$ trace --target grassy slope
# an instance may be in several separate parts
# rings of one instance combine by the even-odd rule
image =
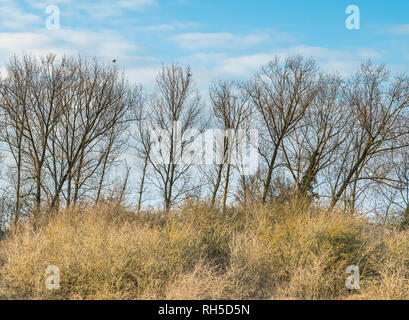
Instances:
[[[204,299],[409,299],[409,235],[404,232],[395,232],[372,226],[364,220],[356,219],[339,212],[328,214],[324,208],[304,208],[298,204],[280,205],[242,210],[237,209],[227,217],[223,217],[205,203],[187,205],[169,218],[150,212],[137,217],[126,209],[112,204],[63,211],[34,233],[22,230],[7,238],[0,247],[0,296],[22,299]],[[345,287],[346,269],[350,264],[359,266],[361,273],[361,290],[352,294]],[[48,292],[45,287],[45,270],[48,265],[59,266],[61,274],[61,290]]]

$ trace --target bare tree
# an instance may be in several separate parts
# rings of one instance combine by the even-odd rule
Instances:
[[[319,90],[296,129],[281,146],[283,162],[288,170],[296,185],[296,193],[304,197],[308,197],[313,198],[319,195],[314,193],[315,187],[322,182],[323,178],[320,174],[326,168],[335,162],[338,151],[346,139],[345,128],[346,128],[348,119],[342,99],[341,78],[330,76],[322,78],[319,86]]]
[[[9,130],[5,137],[16,164],[17,171],[16,214],[18,214],[20,208],[22,171],[25,170],[34,184],[34,191],[33,198],[35,205],[34,216],[37,217],[43,199],[42,194],[44,187],[45,164],[48,156],[48,143],[53,130],[58,123],[62,110],[62,98],[65,91],[64,80],[64,69],[65,57],[58,63],[55,55],[50,54],[37,60],[31,56],[24,56],[21,60],[14,56],[7,67],[7,77],[2,83],[2,97],[1,106],[9,128],[15,126]],[[14,140],[8,133],[13,132]]]
[[[225,214],[230,181],[233,162],[233,153],[238,149],[238,144],[243,143],[239,130],[246,130],[245,124],[248,124],[248,119],[251,115],[249,100],[247,93],[236,83],[229,81],[217,81],[210,88],[210,98],[212,106],[214,118],[222,133],[216,140],[216,148],[218,152],[216,152],[217,160],[216,178],[213,184],[213,188],[211,202],[214,206],[219,189],[222,183],[222,177],[224,171],[224,184],[222,206],[223,213]]]
[[[402,137],[403,139],[399,143],[405,147],[400,148],[387,153],[380,156],[379,159],[383,164],[378,167],[382,167],[382,173],[383,179],[378,179],[374,185],[374,195],[378,200],[376,205],[380,206],[376,208],[379,215],[385,223],[398,220],[398,223],[401,228],[407,229],[409,225],[409,139],[409,135]]]
[[[136,107],[139,90],[129,87],[123,77],[115,67],[104,67],[95,60],[91,63],[81,58],[58,57],[50,54],[38,59],[28,55],[20,59],[14,56],[9,63],[6,78],[2,80],[0,88],[0,105],[3,115],[2,121],[5,129],[1,134],[2,139],[6,144],[14,161],[16,184],[16,197],[15,220],[17,222],[23,196],[27,198],[22,189],[22,185],[33,185],[32,199],[34,203],[34,215],[36,219],[43,201],[56,208],[63,195],[67,204],[76,203],[83,194],[96,192],[99,198],[108,167],[120,153],[121,147],[126,141],[125,133],[129,119],[130,110]]]
[[[399,143],[400,138],[408,134],[406,113],[409,106],[409,82],[406,75],[400,75],[392,79],[389,72],[384,66],[376,66],[366,62],[345,86],[345,100],[349,110],[350,128],[348,134],[349,139],[344,143],[344,147],[341,151],[342,156],[336,166],[332,168],[332,175],[336,177],[333,181],[331,207],[335,206],[346,192],[349,186],[353,186],[352,194],[354,198],[359,182],[379,181],[385,178],[384,174],[376,164],[376,159],[381,155],[405,147]]]
[[[282,64],[278,57],[263,68],[261,72],[257,74],[255,80],[247,85],[247,92],[254,106],[258,111],[263,132],[261,144],[259,150],[261,156],[264,160],[267,168],[267,172],[263,182],[263,187],[262,202],[265,203],[270,189],[273,175],[273,171],[277,168],[277,163],[280,149],[287,137],[296,130],[298,124],[304,117],[306,111],[313,101],[319,90],[317,83],[318,73],[314,60],[306,60],[299,56],[287,58]]]
[[[149,123],[147,120],[147,113],[146,102],[145,98],[141,94],[139,102],[139,107],[135,110],[134,121],[134,126],[132,127],[131,136],[130,147],[136,151],[136,155],[138,160],[138,168],[140,172],[140,181],[138,186],[137,197],[137,212],[140,213],[142,205],[144,193],[146,190],[146,184],[147,176],[149,168],[149,158],[151,153],[152,145],[152,128],[149,127]]]
[[[185,157],[189,155],[189,147],[192,143],[195,133],[192,134],[192,130],[198,125],[200,113],[202,106],[200,95],[194,87],[192,76],[190,68],[183,69],[182,67],[176,65],[172,65],[167,67],[164,66],[157,77],[157,91],[151,98],[149,102],[149,110],[148,121],[150,126],[158,135],[154,146],[155,152],[150,151],[149,161],[153,169],[153,175],[149,178],[152,182],[160,191],[163,198],[165,211],[169,211],[172,205],[176,203],[182,198],[186,196],[196,188],[192,183],[192,179],[189,173],[192,165],[192,161],[185,161]]]
[[[75,204],[79,197],[79,191],[84,185],[86,181],[97,174],[96,191],[96,200],[99,200],[108,165],[114,161],[126,140],[122,140],[123,135],[126,131],[132,111],[136,106],[140,92],[138,88],[130,88],[115,67],[104,67],[95,60],[91,63],[80,58],[71,61],[71,68],[75,71],[74,76],[70,78],[70,88],[74,93],[73,98],[69,97],[68,102],[65,106],[59,125],[56,129],[53,138],[62,156],[58,159],[61,169],[55,184],[55,191],[51,199],[51,207],[54,207],[59,200],[61,193],[66,190],[65,196],[69,205],[72,200]]]
[[[210,200],[213,206],[219,199],[224,213],[233,191],[237,202],[245,205],[257,201],[286,201],[295,196],[312,199],[329,197],[331,209],[341,202],[352,213],[373,199],[374,193],[386,203],[386,212],[395,211],[409,217],[408,156],[409,142],[409,76],[402,74],[392,77],[385,67],[365,63],[349,80],[320,72],[312,59],[305,59],[299,56],[272,60],[250,81],[243,84],[231,81],[216,81],[209,88],[211,116],[218,133],[210,145],[213,156],[211,166],[202,169],[203,151],[203,103],[192,77],[191,70],[177,65],[163,66],[157,77],[155,93],[144,97],[141,86],[131,87],[115,65],[106,66],[94,60],[50,54],[39,58],[29,55],[11,58],[7,68],[7,75],[0,80],[0,139],[6,153],[3,195],[4,208],[2,224],[16,224],[30,211],[38,222],[41,206],[46,205],[54,209],[63,204],[69,206],[85,201],[102,201],[109,199],[124,202],[128,191],[131,169],[126,163],[123,177],[114,176],[114,169],[119,167],[128,146],[135,150],[140,171],[137,190],[137,211],[141,211],[148,186],[156,187],[167,212],[175,205],[188,198],[199,197],[203,186],[210,187]],[[259,130],[260,143],[257,147],[263,163],[254,176],[244,176],[243,164],[235,158],[248,134],[247,130],[255,124]]]
[[[15,186],[15,207],[11,219],[13,224],[17,226],[21,212],[22,193],[23,167],[23,137],[24,123],[20,105],[26,105],[28,97],[27,90],[28,87],[24,87],[22,91],[15,90],[15,87],[10,78],[6,78],[1,82],[0,93],[2,115],[1,119],[2,123],[0,133],[1,141],[5,143],[10,154],[13,160],[12,168],[15,173],[12,178]],[[19,76],[18,74],[14,76]]]

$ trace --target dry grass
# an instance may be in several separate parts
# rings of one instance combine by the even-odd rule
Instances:
[[[391,232],[371,225],[364,221],[339,212],[328,213],[324,208],[309,208],[298,203],[248,209],[234,209],[225,217],[205,203],[187,204],[169,216],[151,212],[136,217],[129,209],[110,204],[63,210],[33,233],[21,230],[5,239],[0,248],[0,294],[11,299],[405,299],[409,298],[409,235],[405,232]],[[350,264],[359,266],[361,273],[361,291],[351,293],[345,288],[346,269]],[[58,266],[61,273],[61,290],[48,291],[45,286],[45,268],[50,265]]]

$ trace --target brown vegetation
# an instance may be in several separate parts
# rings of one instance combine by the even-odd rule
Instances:
[[[400,232],[371,225],[366,220],[347,216],[339,211],[328,212],[325,208],[303,206],[295,202],[285,205],[275,204],[251,209],[232,209],[228,215],[221,215],[205,203],[187,204],[168,215],[150,211],[139,215],[114,203],[63,210],[34,232],[18,231],[3,241],[0,252],[1,263],[0,272],[0,294],[9,298],[42,299],[352,299],[406,299],[408,290],[409,236],[407,232]],[[361,291],[349,292],[345,286],[347,266],[353,264],[359,266],[361,273]],[[61,274],[61,290],[48,291],[44,284],[46,279],[45,270],[48,265],[59,266]]]
[[[409,239],[407,231],[409,220],[409,77],[405,74],[392,75],[386,67],[366,62],[350,77],[342,77],[321,71],[315,61],[300,56],[273,59],[248,81],[213,81],[207,98],[200,95],[190,68],[177,65],[163,66],[158,74],[155,89],[147,95],[141,85],[130,85],[115,65],[105,65],[94,59],[49,55],[38,57],[30,55],[10,58],[5,76],[0,79],[0,143],[1,147],[0,238],[6,237],[0,245],[0,293],[10,298],[45,299],[163,299],[291,299],[408,298]],[[260,159],[255,173],[244,171],[247,148],[241,145],[251,134],[248,129],[258,130],[259,137],[253,148]],[[351,265],[360,266],[362,290],[351,293],[345,288],[346,268]],[[54,264],[61,269],[61,290],[46,291],[44,269]],[[205,152],[196,146],[210,145],[210,157]],[[216,129],[202,140],[204,129]],[[147,210],[152,205],[163,209]]]

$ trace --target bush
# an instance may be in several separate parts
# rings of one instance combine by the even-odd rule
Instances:
[[[409,299],[409,237],[407,232],[390,230],[337,211],[329,213],[323,208],[302,205],[298,202],[283,204],[271,204],[265,207],[230,209],[228,215],[223,215],[215,208],[205,203],[187,203],[170,214],[159,212],[147,212],[138,216],[128,209],[114,204],[105,204],[62,210],[34,232],[29,228],[20,228],[5,239],[0,247],[0,295],[12,299],[352,299]],[[348,265],[357,265],[361,272],[361,290],[350,294],[345,286]],[[61,290],[50,291],[45,288],[46,268],[50,265],[58,266],[61,274]]]
[[[4,294],[12,298],[109,299],[124,299],[157,298],[161,296],[168,281],[174,279],[181,273],[192,269],[200,254],[200,242],[193,229],[177,223],[167,225],[162,228],[149,227],[127,217],[127,213],[121,208],[113,206],[97,206],[80,210],[76,209],[63,211],[34,234],[17,234],[6,240],[1,252],[4,262],[0,272]],[[61,275],[61,291],[48,291],[45,287],[45,270],[48,265],[55,265],[59,267]]]

